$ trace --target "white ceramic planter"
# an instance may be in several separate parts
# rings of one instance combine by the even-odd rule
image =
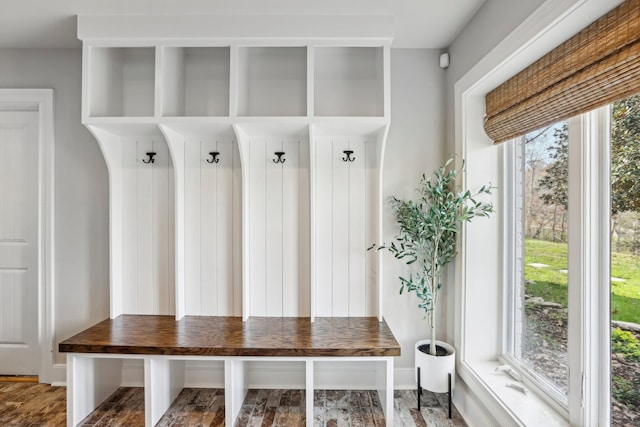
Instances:
[[[415,345],[415,366],[420,368],[420,384],[423,389],[433,392],[440,393],[444,393],[448,392],[448,373],[451,373],[452,380],[451,389],[453,390],[455,382],[455,349],[447,343],[436,340],[436,345],[446,349],[449,354],[445,356],[433,356],[423,352],[418,349],[421,345],[430,344],[431,340],[420,340]],[[416,381],[417,379],[417,368],[416,370]]]

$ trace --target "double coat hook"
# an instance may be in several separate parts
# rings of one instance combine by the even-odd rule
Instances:
[[[346,156],[341,159],[346,162],[351,162],[355,161],[355,157],[352,157],[353,151],[351,150],[344,150],[343,152]]]
[[[147,152],[145,153],[148,157],[146,160],[144,159],[141,161],[146,164],[151,164],[155,163],[155,158],[156,152]]]
[[[207,163],[219,163],[219,159],[220,160],[218,157],[220,153],[218,152],[209,152],[209,154],[211,157],[211,159],[206,159]]]
[[[276,163],[284,163],[286,159],[283,158],[283,157],[285,153],[283,152],[277,152],[273,153],[277,156],[277,159],[273,159],[273,162]]]

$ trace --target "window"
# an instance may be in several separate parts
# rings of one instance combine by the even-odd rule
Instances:
[[[640,334],[638,328],[640,321],[640,148],[640,95],[635,95],[612,103],[611,109],[611,240],[611,316],[612,320],[611,341],[611,376],[612,426],[636,425],[640,419]]]
[[[511,260],[505,264],[505,323],[506,329],[503,359],[522,375],[528,385],[566,411],[572,424],[589,425],[586,419],[603,419],[601,390],[608,390],[608,334],[606,327],[609,317],[608,290],[600,284],[609,282],[608,232],[609,228],[609,154],[609,107],[548,126],[508,142],[505,148],[507,171],[505,182],[505,257]]]

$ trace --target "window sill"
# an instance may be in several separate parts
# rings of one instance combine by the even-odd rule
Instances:
[[[471,362],[462,362],[459,366],[459,374],[486,409],[496,420],[501,425],[512,425],[525,426],[566,427],[570,426],[568,420],[558,412],[548,403],[521,382],[517,382],[503,372],[495,372],[496,368],[501,364],[497,361],[473,361]],[[523,386],[528,390],[527,395],[505,385],[509,383],[515,383]]]

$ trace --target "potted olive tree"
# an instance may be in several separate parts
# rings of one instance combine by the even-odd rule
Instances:
[[[391,202],[399,228],[399,232],[390,244],[379,246],[378,249],[387,249],[396,258],[419,267],[408,277],[400,277],[400,295],[405,291],[414,292],[418,299],[418,305],[424,312],[430,326],[430,338],[416,342],[416,368],[420,368],[418,378],[419,392],[423,388],[435,392],[448,392],[451,386],[446,375],[451,372],[451,379],[455,378],[455,352],[452,346],[444,342],[436,340],[436,315],[439,293],[443,286],[442,277],[443,269],[457,257],[456,241],[462,223],[468,222],[477,217],[488,217],[493,211],[493,205],[476,199],[480,196],[491,194],[492,186],[484,185],[476,191],[461,191],[456,181],[464,168],[464,161],[460,169],[456,169],[451,156],[442,167],[434,172],[432,177],[422,176],[417,189],[417,198],[413,200],[403,200],[393,197]]]

